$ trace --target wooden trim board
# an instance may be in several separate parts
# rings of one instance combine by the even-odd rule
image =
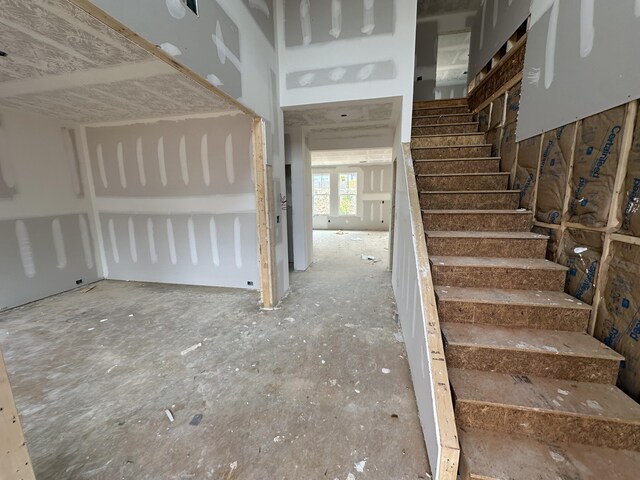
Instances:
[[[34,474],[19,417],[2,355],[0,351],[0,479],[5,480],[35,480]]]

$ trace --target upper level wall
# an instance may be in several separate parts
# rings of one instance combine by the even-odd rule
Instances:
[[[198,2],[198,17],[179,0],[92,0],[92,3],[148,41],[160,46],[168,53],[174,52],[174,58],[264,118],[266,123],[267,163],[273,166],[273,178],[274,208],[280,207],[280,196],[285,194],[283,120],[279,96],[279,70],[276,43],[274,0],[202,0]],[[276,259],[278,274],[278,298],[282,297],[289,286],[287,253],[286,216],[277,211],[282,220],[276,227]]]
[[[530,0],[484,0],[476,16],[472,28],[469,70],[468,79],[474,78],[516,31],[529,15]]]
[[[637,60],[637,49],[640,44],[640,6],[631,1],[587,2],[577,0],[549,1],[534,0],[532,4],[531,27],[528,35],[520,115],[521,119],[518,124],[518,139],[524,139],[622,104],[640,97],[640,71]]]
[[[312,104],[399,96],[403,97],[403,138],[409,141],[413,83],[416,15],[417,7],[416,0],[387,0],[343,1],[321,0],[277,0],[278,32],[278,49],[281,73],[281,103],[283,107]]]
[[[95,258],[91,229],[91,207],[81,160],[81,146],[73,125],[40,116],[7,109],[0,109],[0,286],[0,309],[16,306],[76,287],[77,280],[87,283],[97,280],[99,276]]]

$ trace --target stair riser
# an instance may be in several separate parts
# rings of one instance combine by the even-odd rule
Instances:
[[[610,448],[640,451],[640,424],[628,423],[595,416],[571,415],[562,412],[540,411],[533,409],[522,409],[507,405],[497,405],[483,402],[463,401],[456,401],[455,410],[456,421],[459,426],[519,435],[524,435],[548,442],[572,442]],[[594,409],[594,415],[598,413]]]
[[[544,259],[546,255],[546,249],[547,239],[532,239],[528,240],[520,239],[496,239],[490,238],[486,239],[472,238],[443,238],[427,237],[427,243],[429,255],[436,256],[488,257],[513,258],[525,258]]]
[[[442,286],[512,289],[519,289],[526,290],[531,289],[555,291],[564,291],[566,273],[561,270],[500,268],[501,267],[488,267],[450,266],[434,264],[432,269],[434,284]]]
[[[416,148],[438,146],[467,146],[482,145],[486,143],[484,134],[480,133],[475,134],[471,134],[451,136],[447,135],[441,135],[422,137],[412,137],[411,144],[412,148]]]
[[[468,191],[479,190],[483,191],[500,190],[506,190],[508,186],[509,176],[500,174],[486,174],[488,175],[466,176],[464,175],[460,176],[416,177],[417,186],[419,191],[435,192],[450,191]]]
[[[478,123],[469,123],[468,124],[452,125],[436,125],[420,127],[412,127],[412,136],[429,135],[434,135],[468,133],[474,133],[478,131]]]
[[[463,106],[469,108],[468,102],[466,98],[458,98],[456,99],[447,99],[433,100],[415,101],[413,104],[413,109],[416,110],[417,109],[451,107],[456,107]]]
[[[500,170],[499,159],[489,159],[487,160],[455,160],[436,162],[422,161],[424,162],[415,162],[414,166],[416,174],[440,174],[463,173],[498,173]]]
[[[414,116],[412,123],[413,126],[421,126],[441,124],[464,123],[474,122],[474,114],[456,114],[454,115],[443,115],[445,116],[438,115],[419,117]]]
[[[509,304],[492,304],[439,300],[438,305],[439,319],[443,322],[488,325],[519,328],[558,330],[565,331],[586,332],[590,316],[589,311],[550,307],[528,306]]]
[[[431,213],[423,213],[423,222],[426,230],[439,231],[508,231],[513,232],[530,231],[532,224],[532,214],[520,214],[516,213],[495,215],[491,214],[483,215],[472,213],[443,214],[430,212]]]
[[[425,108],[417,108],[413,110],[413,117],[436,115],[463,114],[470,113],[468,106],[443,106],[445,107]]]
[[[449,344],[445,346],[447,367],[472,370],[490,371],[518,375],[525,375],[567,380],[581,382],[588,382],[614,385],[617,379],[619,362],[614,360],[590,357],[581,357],[536,351],[497,349],[465,345]]]
[[[487,146],[465,146],[445,147],[423,148],[412,148],[412,158],[417,160],[426,159],[445,159],[491,157],[491,145]]]
[[[512,193],[421,193],[420,196],[420,204],[423,209],[432,210],[442,209],[457,210],[480,210],[484,209],[493,210],[514,210],[518,208],[519,204],[519,192]]]

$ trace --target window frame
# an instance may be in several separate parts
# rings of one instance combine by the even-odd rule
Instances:
[[[316,172],[312,174],[312,216],[331,216],[331,174],[328,172]],[[328,206],[327,213],[317,213],[315,209],[316,202],[315,201],[316,196],[322,196],[327,198],[327,202]],[[315,188],[315,177],[325,177],[327,181],[326,188],[326,193],[316,193]],[[321,186],[324,187],[324,184]]]
[[[359,174],[357,170],[345,170],[337,172],[338,178],[337,192],[338,194],[338,209],[337,213],[339,217],[357,217],[359,210],[359,196],[360,178]],[[350,176],[355,176],[355,193],[341,193],[341,175]],[[342,196],[348,196],[353,197],[354,212],[342,213],[340,209],[342,202]]]

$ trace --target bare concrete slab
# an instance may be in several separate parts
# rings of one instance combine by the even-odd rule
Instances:
[[[292,291],[279,310],[260,313],[256,291],[105,281],[0,314],[0,339],[38,479],[352,479],[425,479],[428,465],[404,348],[395,319],[388,261],[388,235],[384,233],[315,231],[315,262],[308,271],[292,274]]]

